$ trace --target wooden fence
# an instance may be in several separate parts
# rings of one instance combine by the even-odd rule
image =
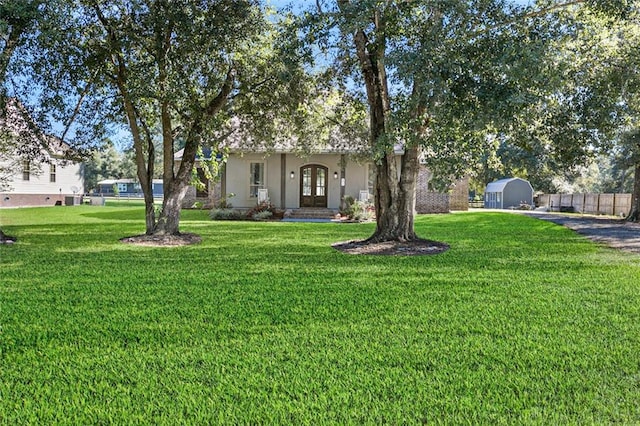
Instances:
[[[541,207],[546,207],[551,211],[562,211],[601,215],[625,216],[630,212],[632,198],[630,194],[626,193],[622,194],[618,193],[580,193],[576,194],[542,194],[537,196],[536,206]]]

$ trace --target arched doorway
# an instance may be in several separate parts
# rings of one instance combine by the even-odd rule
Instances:
[[[320,165],[311,164],[301,167],[300,172],[300,207],[327,207],[328,168]]]

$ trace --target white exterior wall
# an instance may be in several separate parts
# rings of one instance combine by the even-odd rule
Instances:
[[[49,163],[31,164],[29,180],[23,180],[22,163],[12,167],[16,170],[9,184],[9,188],[0,193],[0,207],[41,206],[53,205],[57,201],[64,201],[64,196],[82,195],[84,191],[83,167],[81,163],[66,162],[64,166],[56,162],[55,182],[50,181],[51,170]]]
[[[50,182],[50,165],[46,164],[40,165],[39,168],[35,166],[31,166],[30,179],[27,181],[23,180],[23,176],[22,169],[16,171],[9,193],[32,194],[61,194],[73,195],[72,186],[81,195],[84,191],[84,182],[81,164],[75,163],[69,163],[65,166],[56,164],[55,182]]]

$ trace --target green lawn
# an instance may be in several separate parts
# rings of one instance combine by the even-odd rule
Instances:
[[[123,245],[117,239],[144,232],[143,207],[111,204],[105,207],[88,206],[0,210],[3,231],[20,239],[14,246],[0,246],[0,424],[431,424],[640,424],[640,257],[602,248],[562,227],[515,214],[471,213],[417,217],[416,230],[420,236],[450,243],[450,251],[437,256],[407,257],[349,256],[333,250],[330,243],[370,236],[373,224],[211,222],[204,211],[184,211],[181,230],[201,234],[204,242],[192,247],[154,248]]]

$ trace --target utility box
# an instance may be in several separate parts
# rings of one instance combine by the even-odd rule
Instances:
[[[81,204],[82,202],[82,197],[80,196],[65,196],[65,205],[68,206],[76,206]]]

